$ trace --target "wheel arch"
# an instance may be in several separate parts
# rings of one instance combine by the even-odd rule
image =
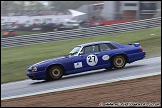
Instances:
[[[65,74],[65,69],[63,65],[59,64],[53,64],[49,65],[46,69],[46,73],[51,67],[56,66],[62,67],[60,68],[63,70],[63,74]]]
[[[118,54],[114,54],[110,59],[111,63],[113,59],[113,58],[118,55],[120,55],[124,56],[124,57],[126,61],[127,64],[129,60],[127,55],[124,53],[120,53]]]

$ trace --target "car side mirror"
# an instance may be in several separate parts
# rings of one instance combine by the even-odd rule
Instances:
[[[83,55],[83,52],[80,52],[79,55]]]

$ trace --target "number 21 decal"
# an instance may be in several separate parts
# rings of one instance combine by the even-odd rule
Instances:
[[[97,56],[95,55],[88,55],[86,59],[88,65],[93,66],[95,66],[97,64],[98,60]]]

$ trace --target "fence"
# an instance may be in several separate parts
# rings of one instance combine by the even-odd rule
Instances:
[[[80,38],[93,36],[97,36],[116,33],[123,32],[125,32],[137,30],[151,28],[156,27],[160,27],[161,25],[161,17],[157,17],[159,18],[154,18],[142,20],[130,22],[117,24],[102,26],[93,27],[87,28],[82,28],[71,30],[62,31],[52,32],[36,34],[29,35],[17,36],[13,37],[1,38],[1,48],[5,48],[19,46],[29,45],[34,44],[50,42],[64,40],[72,39],[76,38]]]

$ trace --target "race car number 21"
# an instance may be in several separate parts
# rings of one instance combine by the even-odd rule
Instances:
[[[95,66],[97,64],[98,60],[97,56],[95,55],[88,55],[86,59],[88,65],[93,66]]]

